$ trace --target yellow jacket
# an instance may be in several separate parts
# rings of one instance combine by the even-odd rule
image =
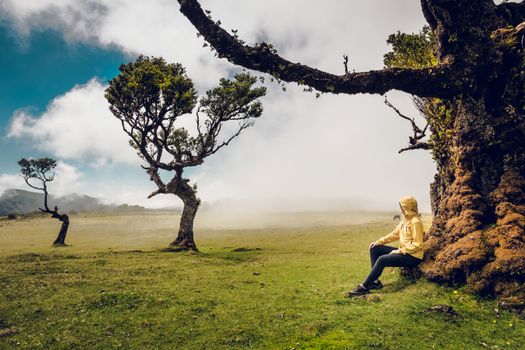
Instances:
[[[399,240],[399,252],[403,254],[409,254],[422,260],[425,254],[421,248],[423,242],[424,232],[424,228],[418,213],[417,202],[415,198],[407,196],[400,199],[400,205],[403,219],[392,232],[385,236],[380,238],[376,242],[376,244],[385,244]]]

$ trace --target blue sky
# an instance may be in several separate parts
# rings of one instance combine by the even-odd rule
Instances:
[[[25,186],[20,182],[16,161],[22,157],[50,156],[60,161],[52,191],[59,194],[76,192],[95,196],[107,201],[157,207],[178,204],[176,199],[161,195],[147,201],[146,196],[154,189],[115,119],[108,110],[104,95],[105,83],[118,73],[118,66],[138,55],[161,56],[172,62],[182,62],[200,93],[216,85],[219,78],[230,75],[236,68],[225,60],[218,59],[206,48],[187,19],[179,13],[177,0],[89,0],[0,0],[0,193],[6,188]],[[365,206],[396,210],[398,197],[414,194],[419,200],[423,210],[429,210],[429,185],[436,170],[429,153],[421,151],[397,154],[397,150],[406,146],[411,127],[385,106],[382,97],[369,95],[347,96],[324,95],[318,99],[290,83],[284,93],[278,86],[269,84],[267,96],[263,99],[264,113],[253,128],[248,129],[226,149],[206,160],[205,164],[188,172],[191,182],[199,184],[199,197],[208,202],[227,200],[239,201],[243,208],[254,204],[273,209],[284,203],[295,203],[287,209],[325,208],[319,198]],[[382,68],[382,56],[388,49],[385,40],[391,32],[418,32],[424,24],[419,2],[411,0],[371,0],[364,2],[297,0],[280,1],[202,0],[202,4],[228,28],[235,28],[245,41],[252,44],[263,37],[273,44],[283,56],[337,74],[343,73],[342,54],[350,55],[350,70],[363,71]],[[408,95],[391,91],[388,98],[407,114],[417,114]],[[400,169],[417,169],[409,173]],[[192,123],[190,116],[183,124]]]
[[[117,49],[105,48],[88,43],[76,42],[66,42],[61,33],[51,29],[46,29],[39,31],[33,31],[28,37],[22,37],[10,28],[8,22],[0,23],[0,46],[2,50],[0,57],[0,113],[1,144],[0,161],[2,172],[16,172],[18,166],[16,162],[23,157],[37,157],[45,155],[33,147],[29,141],[5,137],[12,114],[19,109],[29,109],[32,114],[39,114],[43,112],[48,104],[54,97],[64,94],[76,85],[85,83],[93,77],[97,77],[102,81],[106,81],[118,74],[118,66],[131,58]]]

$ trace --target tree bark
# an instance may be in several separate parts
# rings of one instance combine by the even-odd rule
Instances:
[[[182,180],[174,193],[176,195],[183,201],[183,210],[180,221],[178,234],[176,238],[170,245],[175,250],[188,250],[199,251],[194,240],[194,230],[193,232],[194,221],[198,208],[200,204],[200,200],[196,196],[196,192],[194,188],[188,184],[188,180]]]
[[[438,172],[431,187],[431,201],[434,218],[425,243],[426,257],[421,269],[425,276],[433,280],[455,284],[466,284],[471,290],[484,295],[496,295],[502,298],[514,298],[525,300],[525,78],[525,54],[523,48],[525,32],[525,22],[515,28],[511,27],[497,30],[491,34],[492,45],[490,61],[493,66],[490,83],[483,85],[485,77],[475,81],[471,93],[443,103],[445,107],[441,116],[429,119],[433,140],[433,156],[437,163]]]
[[[442,157],[434,155],[438,162],[438,173],[431,187],[431,197],[434,219],[425,244],[426,259],[420,268],[429,279],[454,284],[466,284],[472,290],[481,294],[490,294],[502,297],[525,297],[525,230],[525,167],[525,119],[502,105],[487,111],[486,105],[478,100],[471,99],[455,103],[454,108],[456,115]]]
[[[65,241],[69,225],[69,218],[67,214],[59,215],[57,214],[52,216],[62,222],[61,228],[57,237],[53,244],[53,246],[66,246],[66,245]]]

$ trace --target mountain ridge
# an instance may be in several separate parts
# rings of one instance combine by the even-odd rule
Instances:
[[[120,204],[121,205],[106,204],[102,203],[100,199],[82,194],[75,193],[62,196],[49,195],[48,200],[48,206],[53,209],[56,204],[60,211],[68,213],[74,211],[74,212],[83,211],[134,211],[147,210],[144,207],[136,205]],[[39,192],[35,192],[19,189],[6,189],[0,196],[0,216],[15,214],[21,215],[39,211],[39,208],[43,207],[44,198],[44,194]]]

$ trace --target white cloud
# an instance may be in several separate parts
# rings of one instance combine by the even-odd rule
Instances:
[[[146,197],[155,190],[154,184],[150,183],[146,175],[144,173],[144,181],[138,184],[124,183],[120,181],[111,180],[105,181],[98,181],[90,184],[90,195],[100,199],[104,204],[121,204],[125,203],[133,205],[139,205],[151,208],[182,207],[182,203],[179,198],[172,194],[161,194],[149,199]]]
[[[209,159],[200,169],[191,172],[198,184],[201,198],[208,201],[226,198],[262,197],[358,197],[367,198],[395,210],[398,197],[407,194],[416,195],[422,203],[421,207],[428,210],[429,184],[435,169],[428,153],[420,151],[398,155],[397,150],[405,146],[411,127],[383,105],[381,97],[374,96],[322,96],[319,100],[290,85],[286,94],[272,86],[264,102],[265,112],[254,128],[249,129],[227,149]],[[226,28],[239,29],[239,35],[249,43],[264,39],[272,44],[287,58],[337,73],[343,73],[342,54],[350,55],[350,68],[358,70],[376,69],[382,67],[382,56],[387,50],[385,42],[388,35],[398,30],[409,32],[419,31],[424,22],[418,2],[411,0],[328,1],[300,0],[276,1],[202,0],[203,7],[210,9],[215,19],[220,19]],[[224,60],[215,59],[196,36],[196,31],[179,12],[177,0],[134,1],[114,0],[75,1],[71,0],[0,0],[0,8],[22,34],[27,35],[32,30],[51,28],[62,31],[68,40],[89,41],[102,46],[116,46],[131,54],[161,55],[185,65],[201,91],[214,83],[234,67]],[[13,118],[10,134],[34,139],[37,146],[65,159],[88,160],[90,164],[102,167],[109,163],[137,164],[138,158],[127,144],[125,136],[108,110],[103,95],[103,86],[95,79],[55,99],[42,116],[34,116],[26,111],[19,111]],[[145,174],[143,186],[120,184],[107,189],[103,183],[91,186],[103,195],[115,189],[113,197],[139,201],[152,189]],[[391,100],[407,114],[416,114],[407,96],[392,92]]]
[[[53,194],[57,196],[61,196],[72,193],[81,193],[85,190],[86,184],[82,180],[83,175],[81,171],[75,167],[62,161],[58,161],[55,170],[56,175],[54,181],[50,183],[50,190]]]
[[[0,195],[2,195],[5,190],[12,188],[23,188],[26,186],[24,181],[21,177],[20,175],[12,174],[0,174]]]
[[[129,145],[118,121],[109,111],[108,104],[104,97],[104,86],[98,81],[93,79],[84,85],[78,85],[65,94],[54,99],[41,116],[32,116],[28,110],[20,110],[13,116],[8,133],[8,137],[19,138],[26,138],[34,140],[35,146],[39,149],[50,152],[58,157],[66,159],[83,159],[100,166],[104,165],[108,161],[120,163],[138,164],[137,157],[133,149]]]
[[[97,28],[101,16],[103,16],[104,8],[99,1],[44,0],[35,1],[31,0],[0,0],[0,10],[2,13],[2,17],[9,19],[16,31],[24,37],[28,36],[32,30],[40,30],[46,28],[50,28],[62,30],[66,39],[71,40],[79,40],[96,39],[93,34],[93,28]]]
[[[382,64],[382,56],[386,48],[385,40],[389,33],[399,30],[410,32],[419,30],[424,22],[418,3],[411,0],[388,1],[384,0],[371,0],[364,2],[330,0],[322,2],[313,0],[261,1],[227,0],[200,0],[203,7],[212,11],[214,19],[221,20],[225,28],[238,30],[241,37],[249,43],[264,40],[273,43],[276,48],[290,60],[314,65],[333,72],[343,73],[342,54],[350,54],[350,69],[364,69],[379,68]],[[209,50],[201,48],[204,40],[197,38],[196,30],[179,11],[179,6],[176,0],[20,0],[0,0],[0,16],[10,20],[18,32],[27,36],[33,30],[51,28],[63,32],[66,39],[72,41],[91,41],[103,46],[116,46],[131,54],[159,55],[184,64],[201,89],[212,85],[233,66],[224,60],[216,60]]]
[[[260,1],[225,0],[200,1],[203,7],[211,10],[214,19],[220,19],[225,28],[238,29],[240,37],[250,43],[263,39],[273,44],[279,52],[290,60],[313,65],[321,69],[340,74],[344,72],[342,54],[348,54],[350,58],[349,69],[365,70],[381,68],[383,55],[386,49],[386,37],[397,30],[408,32],[417,31],[423,26],[424,22],[419,3],[412,0],[382,0],[350,1],[330,0],[320,1],[312,0]]]
[[[81,181],[83,174],[75,167],[59,160],[55,169],[54,170],[55,176],[53,181],[48,183],[48,187],[49,193],[58,196],[60,196],[76,192],[81,192],[86,189],[85,187],[85,183]],[[25,189],[31,191],[35,191],[34,189],[30,188],[19,174],[0,174],[0,196],[5,190],[14,188],[19,189]],[[29,180],[33,185],[40,187],[38,180]]]
[[[10,20],[17,32],[24,36],[30,35],[32,30],[52,29],[61,31],[68,41],[93,42],[102,46],[118,47],[123,51],[132,55],[140,54],[162,56],[169,60],[182,63],[196,80],[199,88],[203,89],[210,86],[227,73],[228,63],[215,60],[208,50],[202,50],[202,39],[197,38],[196,31],[187,20],[178,11],[178,4],[176,0],[135,1],[125,0],[15,0],[0,0],[0,16]]]

